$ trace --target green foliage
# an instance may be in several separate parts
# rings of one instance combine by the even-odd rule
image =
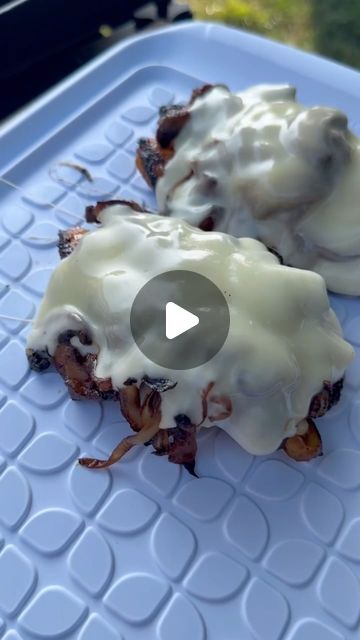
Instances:
[[[359,0],[313,0],[312,17],[312,22],[314,26],[314,39],[316,50],[329,57],[337,59],[345,63],[353,66],[360,67],[360,4]]]
[[[360,0],[189,0],[196,17],[222,22],[263,34],[269,37],[289,43],[302,48],[313,50],[353,66],[360,66]]]

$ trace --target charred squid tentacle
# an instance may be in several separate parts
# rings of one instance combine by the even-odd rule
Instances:
[[[104,460],[93,458],[80,458],[78,461],[81,466],[85,466],[92,469],[106,468],[117,462],[129,451],[136,445],[143,444],[155,435],[159,428],[158,424],[153,423],[150,427],[144,428],[135,435],[131,435],[126,437],[117,445],[108,458],[109,459]]]

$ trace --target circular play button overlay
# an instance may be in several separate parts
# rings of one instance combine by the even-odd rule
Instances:
[[[139,291],[132,306],[130,318],[132,335],[138,347],[145,356],[156,364],[169,369],[188,369],[200,366],[210,360],[222,347],[228,334],[230,322],[229,310],[224,295],[216,285],[205,277],[195,272],[183,270],[174,270],[158,275],[147,282]]]

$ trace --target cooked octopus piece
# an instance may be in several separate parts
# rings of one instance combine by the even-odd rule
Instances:
[[[178,219],[161,217],[141,211],[134,203],[109,202],[96,204],[86,215],[97,223],[92,231],[67,230],[67,256],[57,266],[50,281],[28,340],[27,351],[30,365],[38,371],[53,366],[63,378],[73,398],[117,401],[134,434],[124,438],[106,460],[81,459],[81,464],[93,468],[107,467],[123,457],[136,444],[152,445],[157,455],[166,455],[171,462],[182,464],[195,475],[196,437],[199,429],[218,425],[251,454],[264,455],[281,448],[296,460],[308,460],[321,453],[321,438],[312,420],[323,415],[339,400],[344,371],[354,352],[342,338],[339,323],[330,307],[323,279],[317,274],[284,266],[263,244],[253,239],[241,239],[217,232],[204,232]],[[176,269],[195,271],[207,277],[229,295],[230,331],[222,348],[208,363],[189,370],[168,370],[146,359],[132,340],[129,319],[132,303],[139,289],[154,275]],[[148,339],[155,340],[160,328],[155,327]],[[59,248],[64,251],[64,235],[60,235]]]
[[[192,95],[188,105],[162,108],[154,141],[150,138],[140,143],[137,155],[137,166],[148,184],[156,188],[158,207],[162,214],[181,218],[205,230],[220,230],[236,236],[256,237],[279,253],[288,265],[316,271],[324,277],[328,288],[341,294],[360,295],[360,141],[349,129],[346,115],[334,108],[303,106],[296,101],[296,89],[290,86],[260,85],[237,94],[222,85],[207,85]]]
[[[155,187],[158,180],[163,174],[166,162],[170,159],[173,153],[171,149],[163,149],[156,140],[141,138],[138,144],[138,150],[136,158],[136,165],[141,174],[142,174],[150,187]]]

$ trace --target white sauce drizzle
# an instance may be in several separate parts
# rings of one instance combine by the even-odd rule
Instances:
[[[84,236],[75,251],[57,266],[52,276],[28,340],[28,348],[45,349],[54,354],[59,333],[65,330],[85,328],[91,335],[98,352],[96,375],[100,378],[111,378],[114,386],[120,388],[128,377],[166,377],[178,382],[176,387],[162,394],[162,428],[174,427],[174,415],[184,413],[197,425],[202,415],[201,392],[209,382],[215,382],[214,392],[231,397],[233,408],[232,417],[218,424],[252,454],[266,454],[276,450],[284,438],[296,433],[296,425],[307,415],[311,398],[322,389],[323,381],[333,382],[339,379],[354,355],[351,346],[342,339],[340,326],[329,304],[323,279],[316,273],[285,267],[258,241],[246,238],[239,239],[219,232],[205,233],[178,219],[133,212],[128,206],[112,205],[101,213],[102,226]],[[230,330],[223,348],[207,364],[188,370],[168,370],[153,363],[140,352],[131,335],[130,310],[137,292],[153,276],[175,269],[195,271],[209,278],[227,295],[230,314]],[[89,348],[76,341],[75,345],[89,353]]]
[[[197,226],[210,214],[214,218],[215,229],[235,235],[256,237],[279,252],[287,263],[300,268],[311,269],[323,275],[330,290],[351,295],[360,295],[360,140],[348,130],[346,116],[338,110],[324,107],[305,107],[295,101],[296,88],[280,85],[261,85],[235,95],[224,87],[217,85],[190,105],[190,117],[175,140],[175,154],[166,166],[164,176],[158,180],[156,191],[159,210],[168,215],[181,218]]]

